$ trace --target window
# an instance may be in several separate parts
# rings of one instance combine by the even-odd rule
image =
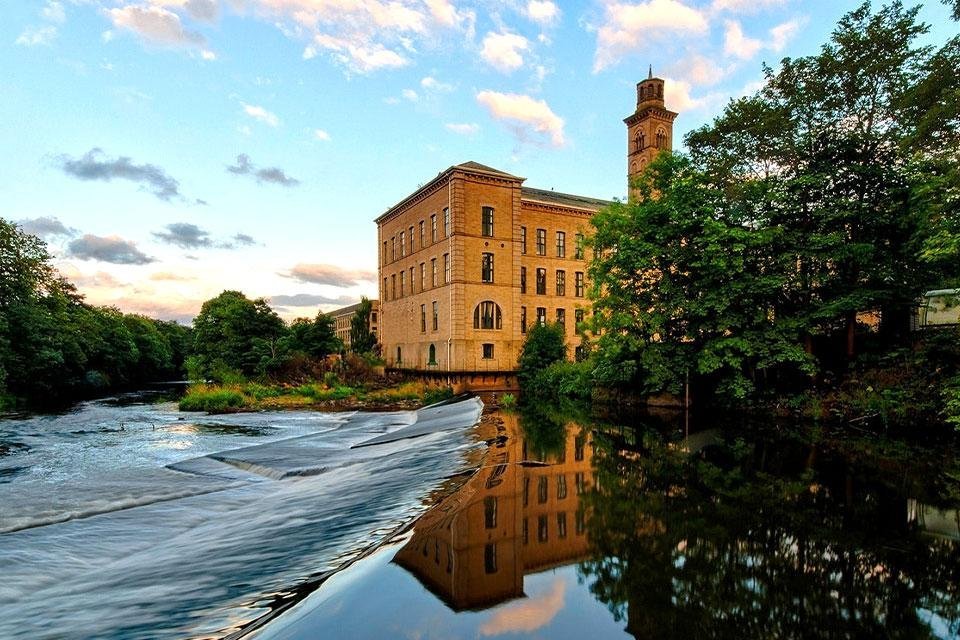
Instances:
[[[400,275],[400,297],[403,297],[405,294],[405,280],[406,272],[401,270]]]
[[[482,225],[481,234],[482,236],[491,237],[494,235],[494,209],[485,205],[482,209]]]
[[[494,355],[494,345],[490,343],[482,344],[482,359],[493,359]]]
[[[484,515],[485,529],[495,529],[497,526],[497,498],[493,496],[488,496],[484,498]]]
[[[438,302],[433,300],[432,305],[432,328],[434,331],[438,330],[439,322],[439,315]]]
[[[575,272],[575,297],[584,297],[584,290],[585,286],[584,279],[584,272]]]
[[[425,285],[426,267],[425,263],[420,263],[420,290],[422,293],[425,289]]]
[[[557,500],[564,500],[567,496],[567,489],[566,476],[563,474],[559,474],[557,477]]]
[[[443,212],[444,219],[443,220],[444,236],[449,238],[451,229],[450,226],[450,215],[449,208],[444,207]]]
[[[396,362],[399,366],[402,362],[402,350],[400,346],[397,347],[397,353]]]
[[[436,348],[434,344],[430,344],[428,354],[428,365],[437,365],[436,358]]]
[[[557,535],[559,539],[565,538],[567,534],[566,517],[566,512],[561,512],[557,514]]]
[[[578,509],[575,516],[576,535],[583,535],[586,529],[585,520],[585,514],[583,509]]]
[[[521,253],[523,255],[525,255],[527,251],[527,238],[526,227],[521,227],[520,231]]]
[[[584,461],[585,442],[585,438],[581,437],[577,437],[575,440],[575,461]]]
[[[426,333],[426,305],[421,303],[420,308],[420,318],[421,332]]]
[[[396,259],[396,237],[394,236],[392,237],[391,238],[391,261],[397,260]]]
[[[548,479],[545,475],[538,478],[538,503],[543,504],[547,502],[548,496]]]
[[[585,481],[585,477],[583,472],[578,472],[575,476],[575,489],[577,495],[581,495],[585,493],[586,488]]]
[[[409,230],[409,252],[412,254],[414,251],[414,227],[410,225]]]
[[[432,214],[430,218],[431,224],[431,242],[434,243],[437,241],[437,218],[436,214]]]
[[[642,130],[638,130],[634,138],[635,142],[636,150],[638,151],[642,150],[645,146],[645,136]]]
[[[388,260],[387,245],[387,241],[385,240],[383,241],[383,245],[382,264],[386,264]]]
[[[556,321],[561,327],[565,327],[565,320],[566,318],[565,309],[559,307],[556,311]]]
[[[502,314],[499,305],[491,301],[484,301],[479,303],[475,309],[474,316],[474,329],[502,329]]]
[[[666,147],[666,132],[662,129],[658,129],[656,136],[656,149],[662,149]]]
[[[419,238],[419,245],[421,249],[425,246],[424,237],[424,232],[425,224],[423,220],[418,222]]]
[[[542,256],[546,254],[546,229],[537,229],[536,234],[537,254]]]
[[[537,323],[541,325],[546,325],[546,307],[537,307],[536,311],[537,319]]]
[[[536,294],[541,295],[546,295],[546,269],[538,268],[536,272]]]
[[[494,253],[482,253],[482,269],[481,278],[483,283],[494,283]]]
[[[561,270],[556,270],[556,296],[565,296],[565,271]]]
[[[585,318],[585,313],[583,309],[575,309],[575,323],[579,325],[580,323],[584,322]]]
[[[388,282],[387,278],[383,278],[383,297],[386,298],[388,294]]]
[[[584,235],[581,233],[577,233],[575,237],[575,259],[580,260],[584,260]]]
[[[521,309],[520,321],[521,333],[526,333],[527,327],[527,311],[525,306],[522,306]]]
[[[529,527],[528,518],[523,518],[522,523],[522,542],[525,546],[529,543]]]
[[[523,507],[527,507],[529,503],[530,483],[530,477],[525,475],[523,482],[523,492],[522,503]],[[521,459],[526,459],[526,454]]]
[[[431,258],[431,286],[436,288],[437,284],[437,269],[436,258]]]
[[[484,552],[484,560],[485,572],[488,574],[492,574],[497,572],[497,564],[496,543],[490,543],[485,545]]]
[[[556,234],[556,256],[559,258],[565,258],[565,232],[559,231]]]
[[[410,276],[409,280],[410,290],[410,295],[414,294],[415,290],[415,268],[410,266]]]
[[[444,274],[444,284],[448,284],[450,281],[450,267],[449,254],[444,254],[443,258]]]
[[[539,515],[538,518],[538,542],[543,543],[548,542],[548,528],[547,515]]]
[[[396,299],[397,297],[396,282],[396,274],[392,274],[391,277],[391,286],[392,292],[391,299]]]
[[[376,312],[372,312],[371,315],[371,323],[373,324],[377,322],[377,314]]]
[[[526,267],[521,267],[520,272],[520,293],[525,294],[527,290],[526,283]]]
[[[406,248],[405,239],[405,232],[401,231],[399,240],[400,248],[400,257],[404,257],[406,254],[405,246]]]

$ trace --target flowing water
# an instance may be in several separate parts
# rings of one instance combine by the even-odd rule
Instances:
[[[479,402],[473,399],[420,412],[364,413],[269,412],[214,416],[179,413],[174,403],[148,393],[83,403],[63,414],[11,417],[0,420],[0,638],[145,638],[224,637],[248,625],[395,531],[426,508],[429,495],[446,479],[461,473],[482,446],[469,432],[479,415]]]

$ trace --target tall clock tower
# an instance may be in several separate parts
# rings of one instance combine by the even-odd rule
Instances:
[[[637,84],[637,104],[635,112],[623,120],[627,126],[628,140],[627,160],[629,201],[633,201],[637,194],[634,184],[637,178],[644,170],[649,162],[655,158],[659,152],[672,150],[673,121],[679,114],[666,109],[664,99],[664,80],[653,76],[651,66],[647,78]]]

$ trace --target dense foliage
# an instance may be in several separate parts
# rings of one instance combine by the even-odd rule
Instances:
[[[518,377],[521,387],[526,391],[534,391],[533,386],[538,374],[554,363],[564,360],[566,356],[565,334],[563,326],[558,324],[543,324],[537,323],[529,328],[518,359]]]
[[[51,257],[42,241],[0,218],[0,405],[11,403],[16,398],[47,402],[63,401],[85,394],[157,380],[178,378],[188,349],[189,329],[177,324],[120,312],[110,307],[95,307],[85,303],[74,287],[60,276],[51,264]]]
[[[350,340],[351,350],[355,353],[364,354],[373,352],[377,344],[377,340],[376,336],[370,329],[370,322],[372,310],[372,304],[369,299],[363,296],[359,306],[351,320],[350,335]]]
[[[596,378],[603,384],[633,385],[645,392],[679,391],[689,376],[712,397],[740,400],[764,390],[793,389],[843,371],[861,350],[863,327],[857,323],[867,311],[880,319],[874,339],[889,348],[908,344],[912,307],[923,291],[956,283],[960,272],[960,99],[960,37],[937,49],[915,44],[928,28],[916,21],[916,11],[894,2],[872,13],[869,3],[846,15],[818,55],[783,61],[777,69],[766,69],[765,86],[754,95],[731,102],[719,118],[688,136],[689,156],[662,154],[643,175],[635,202],[616,205],[595,216],[593,280],[599,347],[594,365]]]

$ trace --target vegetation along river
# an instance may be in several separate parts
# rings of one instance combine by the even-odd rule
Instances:
[[[789,424],[732,425],[674,414],[602,418],[576,410],[492,411],[475,426],[479,405],[474,399],[421,413],[339,414],[288,412],[205,417],[179,413],[173,404],[135,396],[85,403],[64,414],[0,420],[0,567],[0,638],[88,637],[159,638],[252,636],[260,638],[584,638],[880,638],[960,638],[960,467],[950,447],[909,445],[865,432],[839,434],[812,426]]]

